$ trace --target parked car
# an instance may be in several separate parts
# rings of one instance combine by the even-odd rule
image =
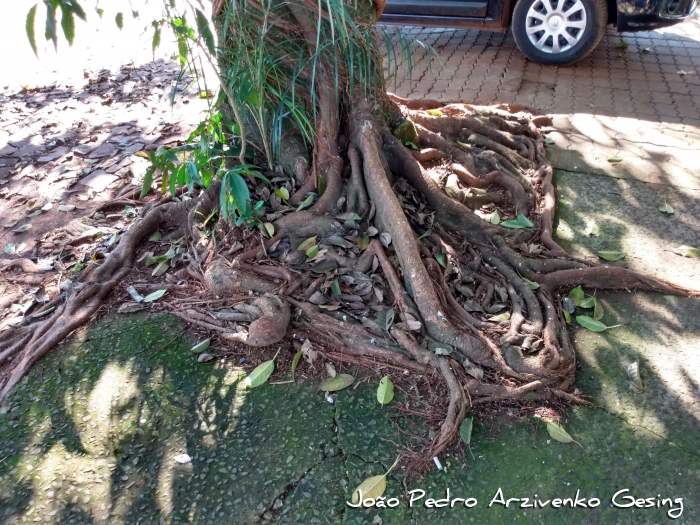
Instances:
[[[696,8],[698,0],[387,0],[380,21],[392,24],[460,28],[471,28],[500,31],[512,29],[515,41],[520,50],[530,59],[541,64],[556,65],[566,65],[577,61],[589,54],[601,39],[608,24],[614,24],[619,32],[645,31],[676,24],[690,17]]]

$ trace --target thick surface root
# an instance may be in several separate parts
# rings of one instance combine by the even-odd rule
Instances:
[[[197,222],[217,208],[220,187],[216,182],[194,199],[155,206],[127,231],[102,264],[84,272],[70,292],[54,301],[55,313],[0,333],[0,399],[4,398],[33,365],[72,331],[92,317],[115,287],[132,271],[140,241],[158,229],[187,238],[189,264],[177,274],[205,290],[203,297],[178,299],[185,307],[168,302],[171,313],[212,333],[226,344],[259,348],[278,344],[287,336],[305,333],[329,358],[374,369],[381,366],[408,375],[442,378],[447,396],[442,400],[445,416],[433,442],[420,451],[421,469],[455,441],[462,419],[476,407],[490,403],[526,405],[588,403],[573,392],[577,358],[568,336],[562,303],[571,288],[638,289],[680,295],[700,294],[617,267],[572,258],[551,238],[555,204],[552,170],[544,155],[543,139],[536,126],[547,122],[516,107],[481,107],[459,104],[442,107],[435,101],[362,103],[353,104],[344,122],[338,122],[336,95],[326,91],[319,99],[320,124],[314,157],[285,158],[289,174],[290,204],[302,203],[310,191],[319,194],[314,205],[300,212],[289,206],[276,208],[273,238],[264,238],[258,228],[234,228],[226,224],[203,235]],[[414,122],[401,128],[416,131],[409,141],[395,137],[385,122],[378,119],[379,106]],[[45,242],[76,242],[95,233],[90,227],[76,226]],[[17,260],[0,267],[0,271],[42,272],[44,268],[32,260]],[[315,40],[305,20],[299,20],[306,39]],[[183,285],[175,279],[167,285],[175,296]],[[440,108],[443,116],[431,116],[422,110]],[[503,227],[503,220],[518,221],[516,229]],[[234,307],[216,310],[213,304]],[[412,151],[404,143],[419,147]]]
[[[259,318],[251,323],[247,333],[243,333],[225,334],[224,337],[229,340],[242,342],[250,346],[257,347],[267,346],[278,342],[284,339],[290,320],[290,311],[289,304],[283,299],[271,294],[266,294],[254,301],[254,305],[258,307],[262,314]]]

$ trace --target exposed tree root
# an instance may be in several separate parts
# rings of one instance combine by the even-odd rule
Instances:
[[[614,289],[638,289],[670,294],[699,296],[700,292],[687,290],[617,267],[571,258],[552,238],[555,198],[551,168],[544,155],[543,139],[537,128],[547,119],[530,115],[520,106],[478,107],[460,103],[444,106],[434,101],[407,101],[391,95],[368,101],[335,91],[332,75],[335,65],[321,57],[317,64],[317,126],[313,156],[298,145],[298,156],[284,157],[296,191],[288,201],[296,207],[312,192],[319,198],[304,211],[285,210],[274,216],[274,237],[265,240],[256,228],[238,231],[246,245],[231,243],[232,226],[223,223],[204,238],[198,222],[219,206],[219,183],[214,183],[192,200],[155,203],[124,235],[105,261],[83,273],[70,294],[56,301],[54,314],[0,333],[0,401],[12,390],[28,369],[71,332],[91,318],[111,291],[131,272],[140,241],[159,228],[172,238],[186,236],[188,265],[177,273],[206,289],[205,297],[169,300],[164,305],[181,319],[217,333],[220,339],[257,348],[275,344],[291,334],[307,334],[328,358],[351,362],[370,368],[381,366],[415,375],[442,377],[447,389],[445,418],[433,442],[423,450],[414,473],[420,473],[455,441],[461,422],[473,407],[489,403],[590,403],[572,392],[577,362],[562,313],[562,296],[575,286]],[[317,44],[315,2],[288,4],[289,28],[312,50]],[[74,244],[104,231],[77,222],[44,239],[48,243]],[[392,133],[408,115],[421,150],[411,151]],[[31,260],[18,260],[0,265],[0,271],[16,267],[28,273],[41,268]],[[522,215],[532,222],[510,230],[499,222]],[[182,291],[182,284],[168,284],[173,296]],[[429,115],[422,110],[440,108],[443,116]],[[317,248],[312,255],[306,242],[311,238]],[[235,309],[213,310],[226,302]],[[376,313],[385,311],[381,327]],[[104,206],[124,204],[120,199]]]
[[[0,261],[0,272],[9,270],[15,268],[21,269],[22,272],[27,273],[43,273],[50,270],[50,267],[43,267],[26,258],[19,258],[21,259],[5,260]]]

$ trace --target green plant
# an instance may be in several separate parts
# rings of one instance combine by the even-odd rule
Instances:
[[[251,207],[251,197],[245,177],[251,181],[256,178],[269,182],[254,164],[239,164],[226,168],[240,152],[240,147],[228,147],[225,128],[234,133],[238,126],[234,123],[223,123],[221,112],[214,112],[191,133],[184,145],[171,148],[162,147],[142,155],[149,159],[151,164],[145,175],[141,195],[141,199],[151,190],[156,176],[160,175],[161,180],[160,189],[161,195],[170,190],[171,195],[176,196],[180,188],[187,187],[187,191],[191,194],[195,186],[207,189],[214,177],[220,178],[222,182],[220,194],[220,216],[233,222],[238,226],[246,222],[251,227],[256,221],[265,202],[259,200]]]

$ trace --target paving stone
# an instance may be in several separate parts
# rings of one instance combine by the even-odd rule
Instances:
[[[48,154],[38,158],[36,162],[43,163],[50,162],[59,158],[69,151],[71,149],[66,146],[60,146],[48,152]]]
[[[116,147],[109,143],[104,143],[91,151],[88,156],[89,158],[94,159],[109,157],[113,155],[116,151]]]
[[[93,188],[96,192],[100,192],[106,189],[111,184],[116,181],[118,177],[103,170],[99,169],[93,172],[84,178],[80,180],[80,184]]]

